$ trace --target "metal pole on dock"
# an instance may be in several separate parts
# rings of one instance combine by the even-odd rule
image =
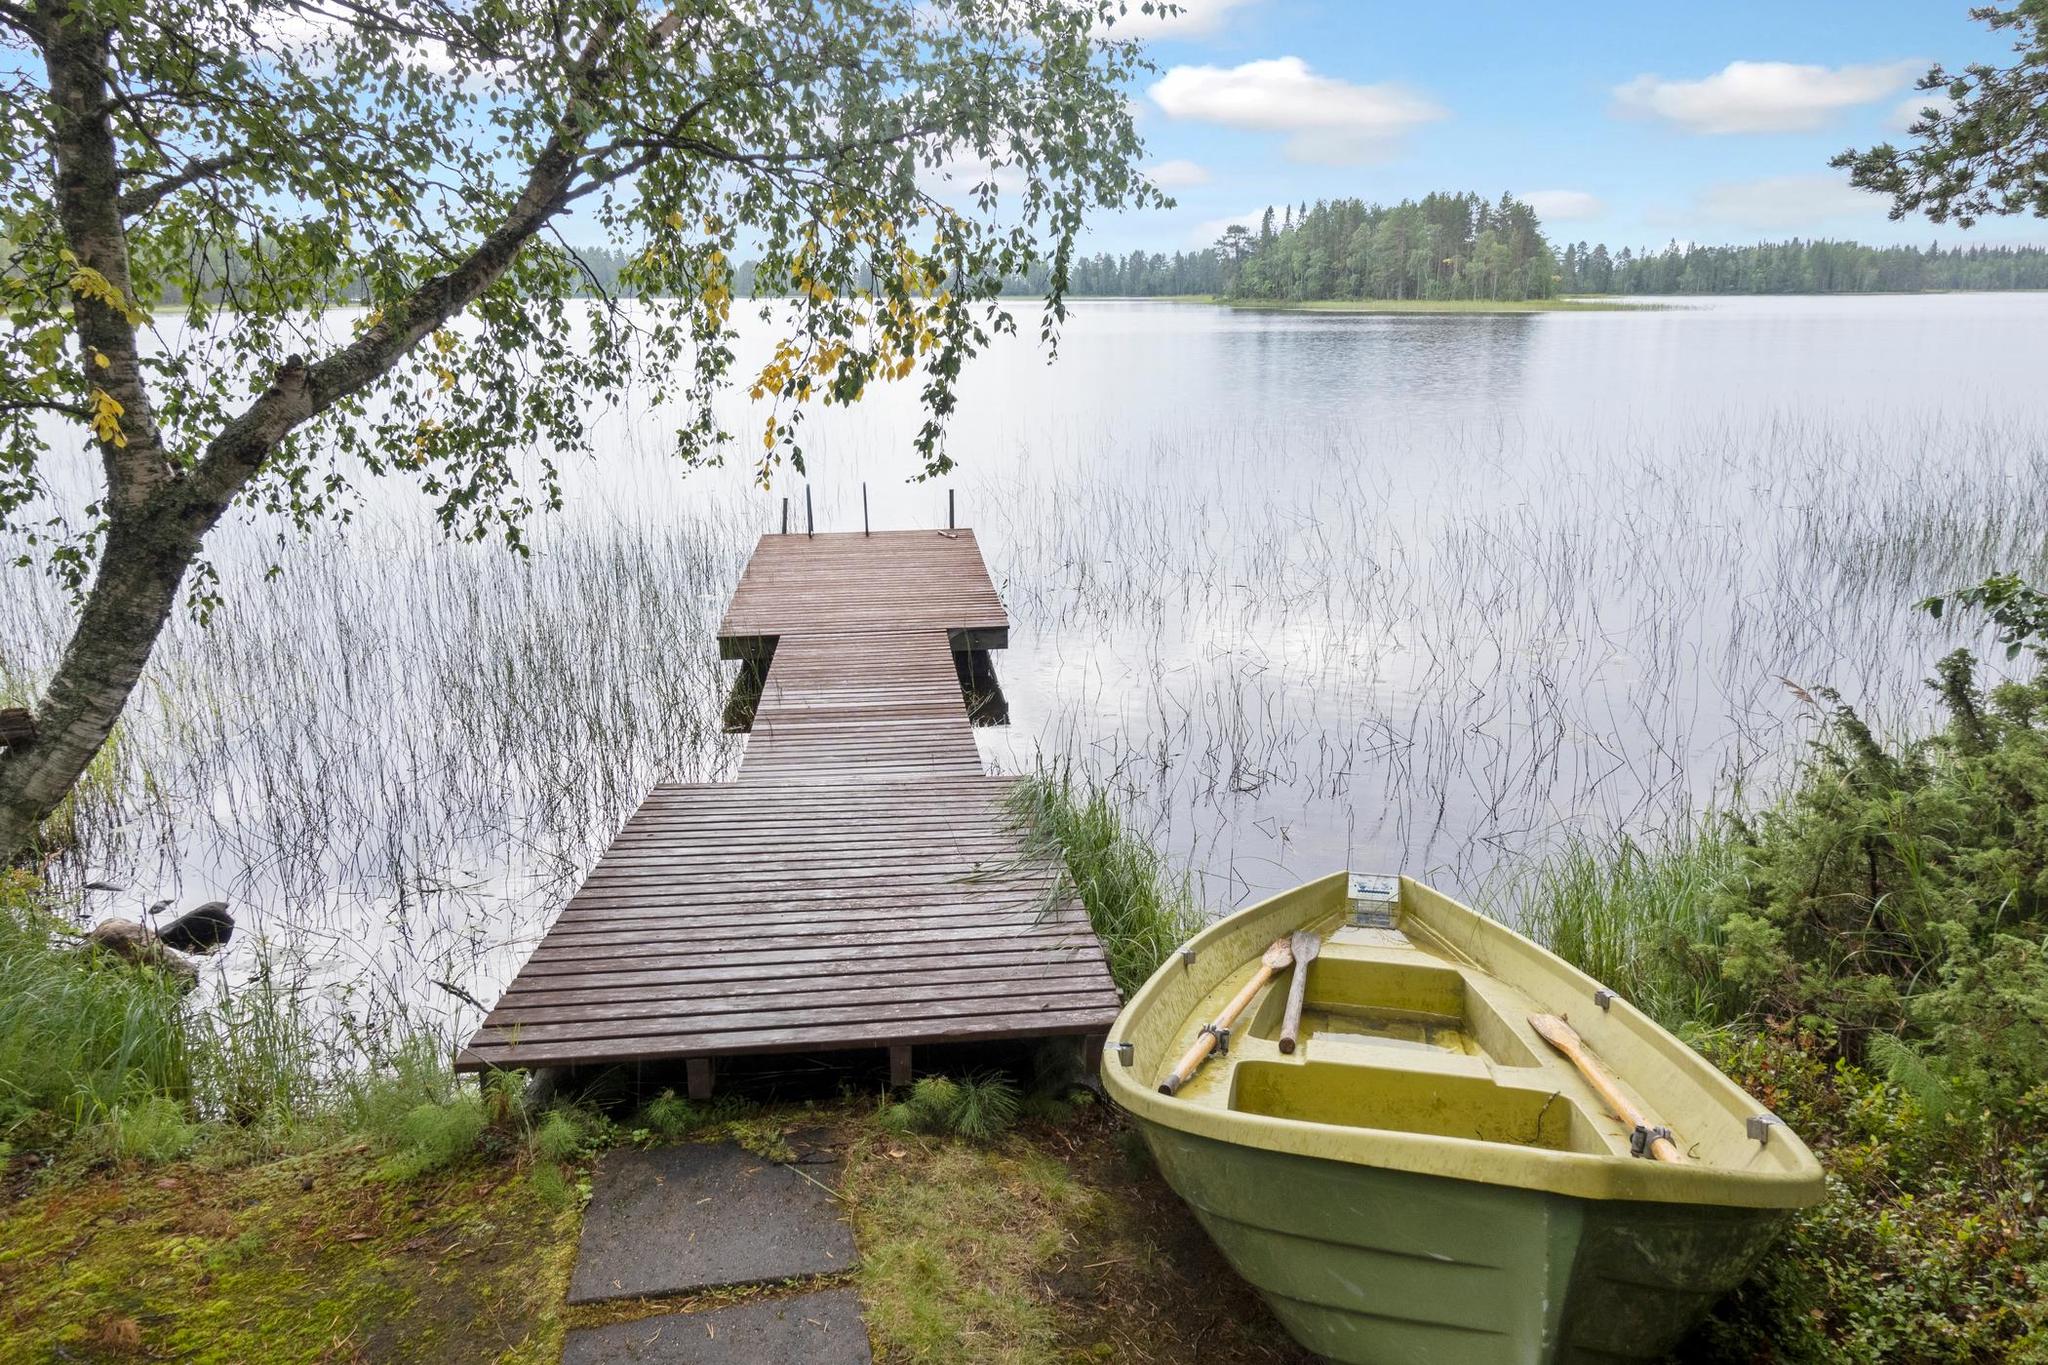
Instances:
[[[957,530],[955,512],[955,491],[949,487],[948,492],[948,530]]]
[[[806,509],[807,537],[814,537],[815,529],[812,505],[811,489],[807,484],[805,492]]]
[[[871,535],[869,520],[868,497],[867,486],[864,481],[862,485],[863,531],[864,537]]]
[[[789,527],[790,499],[785,495],[782,499],[781,534],[785,535],[789,534]]]

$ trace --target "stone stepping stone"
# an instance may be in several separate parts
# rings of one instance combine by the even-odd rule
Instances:
[[[730,1144],[685,1144],[648,1151],[614,1150],[599,1159],[568,1294],[571,1305],[619,1298],[664,1296],[852,1270],[857,1262],[853,1236],[830,1189],[839,1173],[835,1161],[787,1167]]]
[[[567,1333],[561,1365],[819,1365],[870,1365],[872,1357],[857,1298],[850,1290],[830,1289],[699,1313],[662,1315]]]

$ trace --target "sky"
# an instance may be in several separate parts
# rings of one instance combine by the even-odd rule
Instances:
[[[1097,217],[1089,234],[1089,250],[1175,250],[1208,245],[1229,221],[1254,222],[1264,206],[1348,195],[1389,202],[1439,189],[1513,193],[1535,204],[1553,241],[1604,241],[1614,248],[1826,236],[1876,242],[2048,242],[2048,220],[1987,218],[1968,231],[1915,218],[1891,223],[1883,198],[1854,190],[1826,162],[1844,148],[1905,141],[1904,126],[1931,96],[1912,89],[1930,63],[2010,62],[2012,39],[1968,18],[1969,0],[1790,0],[1682,5],[1368,2],[1364,0],[1190,0],[1173,20],[1141,16],[1134,0],[1128,28],[1143,36],[1157,71],[1139,84],[1134,98],[1152,177],[1178,201],[1172,211]]]

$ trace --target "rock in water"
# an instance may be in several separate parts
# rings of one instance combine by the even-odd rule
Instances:
[[[183,952],[208,953],[226,943],[233,933],[235,922],[226,901],[212,901],[199,906],[159,929],[155,936],[164,946]]]
[[[169,972],[188,988],[197,983],[199,973],[196,964],[168,948],[138,922],[115,918],[95,926],[86,936],[86,943],[91,947],[111,953],[129,962],[156,967]]]

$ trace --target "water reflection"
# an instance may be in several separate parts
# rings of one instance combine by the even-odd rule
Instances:
[[[812,419],[811,489],[820,528],[857,529],[864,482],[875,528],[942,525],[948,485],[979,535],[1016,624],[996,665],[1012,723],[975,732],[990,764],[1011,771],[1067,762],[1119,787],[1220,910],[1340,866],[1410,871],[1467,892],[1568,828],[1655,830],[1740,787],[1766,791],[1815,719],[1799,687],[1834,686],[1896,724],[1925,709],[1918,680],[1952,638],[1905,604],[1994,568],[2041,566],[2048,510],[2048,429],[2032,395],[2047,300],[1951,297],[1745,301],[1680,312],[1448,317],[1254,314],[1167,304],[1080,303],[1054,366],[1025,342],[1000,346],[965,381],[949,484],[904,481],[914,405],[906,391]],[[215,550],[228,602],[210,631],[179,622],[160,647],[121,740],[124,799],[85,811],[88,857],[68,874],[120,882],[87,913],[127,913],[160,896],[231,899],[251,929],[223,970],[247,973],[267,937],[350,1033],[391,1021],[463,1033],[475,1013],[436,982],[491,1000],[648,784],[728,775],[739,749],[720,724],[733,666],[716,663],[714,627],[751,544],[801,482],[755,490],[745,469],[686,473],[664,459],[663,413],[642,408],[602,417],[602,459],[570,463],[569,510],[541,528],[533,560],[440,542],[410,489],[375,486],[357,524],[293,551],[282,583],[263,583],[276,529],[256,518],[227,529]],[[17,575],[0,613],[0,657],[17,673],[49,667],[69,610],[48,584]],[[749,321],[743,353],[765,355],[770,331]],[[727,425],[757,427],[739,396]]]

